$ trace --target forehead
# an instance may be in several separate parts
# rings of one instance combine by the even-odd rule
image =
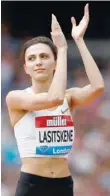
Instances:
[[[27,56],[35,54],[47,53],[48,54],[53,55],[53,53],[51,49],[48,45],[41,43],[37,43],[39,44],[35,44],[26,49],[25,55]]]

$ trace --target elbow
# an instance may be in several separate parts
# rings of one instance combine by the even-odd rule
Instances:
[[[99,86],[99,91],[100,89],[103,93],[104,89],[104,81],[102,79],[102,82]]]
[[[100,85],[97,87],[97,90],[99,90],[103,92],[104,90],[104,84]]]
[[[94,90],[99,94],[102,94],[104,91],[104,84],[99,86]]]

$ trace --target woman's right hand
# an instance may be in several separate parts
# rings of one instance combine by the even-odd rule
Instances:
[[[52,14],[51,30],[51,35],[54,45],[58,48],[56,49],[67,48],[67,42],[65,37],[59,24],[54,14]]]

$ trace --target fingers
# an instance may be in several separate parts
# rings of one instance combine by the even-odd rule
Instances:
[[[76,21],[74,17],[71,17],[71,22],[74,28],[75,25],[76,27]]]
[[[89,4],[86,4],[84,8],[84,16],[86,20],[89,20]]]
[[[51,29],[53,33],[55,31],[60,31],[61,29],[61,28],[59,24],[55,15],[53,14],[52,15]]]
[[[87,3],[84,8],[84,13],[85,15],[89,13],[89,3]]]

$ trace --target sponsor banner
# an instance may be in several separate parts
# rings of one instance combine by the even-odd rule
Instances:
[[[70,146],[56,146],[58,147],[54,146],[48,147],[49,146],[44,146],[36,147],[36,154],[39,155],[52,155],[50,156],[54,155],[52,156],[59,155],[64,155],[68,154],[72,147],[72,145],[68,145]]]
[[[74,126],[73,122],[71,118],[71,116],[65,115],[59,115],[57,116],[46,116],[36,117],[35,120],[35,127],[38,128],[53,127],[67,127]]]

